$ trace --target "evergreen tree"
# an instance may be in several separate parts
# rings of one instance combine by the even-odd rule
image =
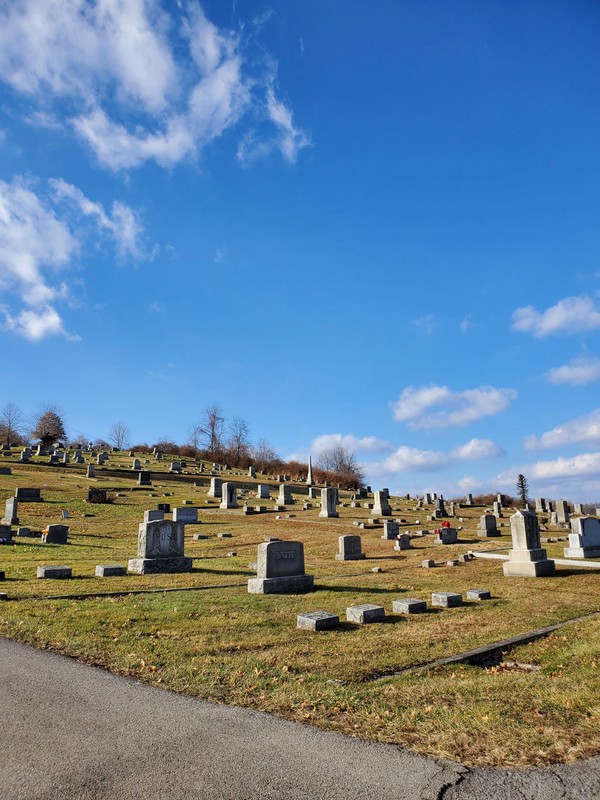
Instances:
[[[519,474],[517,477],[516,487],[518,496],[523,506],[526,507],[528,499],[528,483],[526,478],[523,474]]]

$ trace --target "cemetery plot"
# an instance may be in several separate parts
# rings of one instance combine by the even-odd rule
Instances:
[[[355,528],[373,515],[368,508],[350,507],[351,493],[341,492],[324,506],[340,517],[321,516],[319,505],[303,510],[308,488],[272,481],[221,472],[221,497],[209,497],[211,464],[203,464],[204,475],[169,472],[170,459],[152,460],[151,486],[139,486],[129,453],[111,453],[103,465],[95,464],[95,479],[86,478],[86,464],[40,465],[41,456],[19,464],[12,455],[12,475],[0,475],[0,503],[3,511],[18,487],[39,488],[41,501],[21,500],[7,511],[20,522],[11,528],[13,544],[0,544],[0,570],[6,574],[1,589],[9,598],[0,607],[0,634],[66,653],[151,683],[214,700],[259,709],[366,738],[409,745],[418,751],[473,764],[517,764],[571,761],[600,752],[600,723],[597,691],[600,656],[600,618],[568,625],[542,640],[505,654],[506,661],[533,664],[534,670],[459,665],[396,675],[400,670],[598,610],[600,573],[556,564],[556,577],[505,577],[501,560],[458,559],[469,551],[518,552],[515,564],[527,563],[511,538],[510,518],[516,510],[503,507],[495,538],[481,536],[480,517],[493,510],[470,506],[456,509],[450,523],[458,542],[435,545],[435,531],[445,519],[426,520],[437,507],[418,508],[416,501],[379,494],[380,505],[393,511],[376,527]],[[300,593],[256,594],[248,592],[248,581],[311,577]],[[125,573],[126,566],[136,558],[146,560],[183,559],[190,572]],[[546,559],[563,559],[569,532],[544,522],[542,534]],[[371,605],[385,609],[377,624],[347,622],[346,609]],[[238,496],[258,491],[259,483],[270,487],[260,500],[266,512],[245,516]],[[42,530],[68,526],[67,543],[43,543]],[[434,592],[461,595],[460,607],[431,606]],[[89,486],[108,492],[112,503],[86,503]],[[523,548],[540,551],[536,532],[522,529]],[[38,567],[67,567],[69,573],[37,579]],[[276,520],[279,494],[293,510],[293,517]],[[262,544],[279,546],[262,550],[297,554],[276,559],[259,556]],[[239,508],[231,507],[227,484],[236,484]],[[585,548],[596,532],[584,524],[580,533]],[[397,535],[409,537],[410,548],[396,550]],[[48,599],[55,595],[88,595],[87,599]],[[302,568],[294,542],[303,546]],[[434,561],[432,569],[422,569],[423,560]],[[286,567],[274,575],[272,563]],[[17,535],[20,526],[31,535]]]

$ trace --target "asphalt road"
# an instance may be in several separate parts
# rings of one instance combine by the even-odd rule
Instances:
[[[297,800],[536,800],[595,800],[600,797],[600,757],[574,766],[512,771],[493,769],[470,770],[453,763],[424,758],[396,746],[374,744],[278,719],[266,714],[217,705],[154,688],[31,647],[0,639],[0,799],[5,800],[181,800],[210,798],[216,800]]]

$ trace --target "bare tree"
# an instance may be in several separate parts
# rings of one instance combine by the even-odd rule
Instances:
[[[229,428],[229,436],[227,446],[228,451],[234,464],[238,465],[244,457],[248,457],[250,450],[250,443],[248,435],[250,430],[247,422],[240,417],[234,417],[231,422]]]
[[[47,406],[41,413],[36,422],[32,435],[35,438],[39,439],[43,445],[47,445],[55,443],[62,439],[66,439],[66,434],[64,422],[61,413],[57,407],[53,406]]]
[[[364,477],[359,463],[353,451],[339,442],[332,445],[321,452],[317,458],[315,464],[317,468],[343,476],[348,480],[354,481],[358,483],[362,482]]]
[[[0,436],[8,447],[14,442],[20,444],[22,443],[22,431],[25,423],[25,419],[22,411],[19,406],[12,402],[8,402],[0,411]]]
[[[131,435],[131,431],[128,425],[123,422],[115,422],[109,430],[109,441],[120,451],[126,449]]]
[[[273,464],[280,462],[279,456],[273,448],[265,439],[261,439],[252,449],[251,452],[253,463],[256,468],[263,472]]]
[[[200,423],[193,427],[190,439],[192,444],[195,442],[195,447],[203,446],[212,457],[216,456],[222,449],[222,444],[223,428],[225,420],[221,407],[217,404],[213,404],[205,409]]]

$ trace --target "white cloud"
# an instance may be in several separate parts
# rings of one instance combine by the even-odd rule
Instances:
[[[71,269],[82,248],[80,238],[73,231],[70,216],[59,215],[55,204],[57,200],[67,199],[74,203],[80,212],[91,217],[96,230],[108,233],[115,241],[119,250],[125,255],[137,255],[140,230],[133,212],[124,204],[114,203],[111,214],[106,213],[101,205],[89,200],[77,188],[62,181],[52,181],[53,193],[48,197],[37,194],[27,182],[17,176],[10,184],[0,180],[0,292],[5,296],[11,296],[26,307],[16,311],[6,302],[0,309],[5,319],[5,328],[32,341],[38,341],[48,336],[59,335],[74,339],[66,330],[55,305],[69,296],[69,286],[63,281],[57,283],[56,274]]]
[[[218,28],[207,19],[198,1],[162,5],[156,0],[68,0],[23,0],[7,4],[0,13],[0,79],[41,107],[28,116],[34,121],[54,120],[53,107],[67,112],[70,123],[103,165],[114,170],[135,168],[150,160],[168,168],[187,158],[194,158],[208,144],[237,122],[249,110],[256,120],[269,127],[270,133],[253,134],[252,159],[277,148],[287,162],[294,163],[300,150],[310,144],[306,134],[294,125],[292,111],[275,95],[275,64],[259,65],[260,73],[252,74],[254,59],[243,49],[251,44],[233,31]]]
[[[594,381],[600,379],[600,359],[593,357],[580,357],[572,359],[568,364],[558,367],[550,369],[546,375],[547,380],[552,383],[557,384],[567,383],[573,385],[583,385]]]
[[[471,320],[470,316],[467,314],[460,324],[459,328],[462,333],[467,333],[470,329],[474,327],[474,323]]]
[[[139,104],[146,110],[160,112],[166,107],[168,93],[176,89],[176,68],[165,37],[168,19],[155,2],[140,0],[98,0],[94,5],[84,0],[20,0],[20,2],[8,3],[0,14],[0,76],[17,91],[33,96],[45,92],[89,102],[97,85],[115,85],[117,94],[123,99]]]
[[[398,400],[392,404],[394,420],[405,422],[413,429],[441,428],[465,425],[487,416],[492,416],[506,409],[517,396],[516,390],[484,386],[478,388],[456,392],[445,386],[430,385],[421,387],[410,386],[403,390]],[[437,407],[442,409],[431,413],[426,413]]]
[[[59,178],[58,180],[50,180],[50,184],[57,199],[71,201],[83,215],[91,217],[98,227],[108,232],[113,238],[122,257],[140,258],[142,254],[140,242],[142,227],[138,220],[136,213],[128,206],[118,201],[113,202],[110,213],[106,212],[102,205],[89,199],[76,187]]]
[[[70,334],[65,330],[62,319],[53,307],[46,305],[37,310],[23,310],[16,317],[12,316],[8,310],[2,308],[5,318],[5,328],[32,341],[38,341],[48,336],[61,335],[73,341],[80,340],[79,336]]]
[[[491,459],[505,454],[504,450],[491,440],[474,438],[467,442],[454,448],[448,453],[437,451],[414,448],[402,445],[398,448],[387,458],[377,464],[368,464],[369,468],[374,468],[375,472],[382,474],[404,471],[423,471],[427,472],[439,470],[452,465],[458,462]]]
[[[559,493],[567,487],[572,485],[577,491],[583,478],[593,478],[600,477],[600,452],[592,452],[579,454],[572,457],[560,457],[549,460],[540,460],[536,462],[515,467],[505,470],[494,479],[497,485],[507,487],[514,487],[517,474],[521,473],[525,475],[530,483],[536,482],[547,487],[547,482],[558,481],[552,488]]]
[[[532,333],[535,338],[541,338],[553,334],[563,334],[570,335],[600,328],[600,312],[596,307],[593,300],[586,296],[575,296],[562,299],[553,306],[541,312],[531,306],[521,307],[515,310],[513,317],[512,330]]]
[[[313,439],[305,452],[298,452],[290,454],[285,457],[289,460],[307,461],[309,453],[315,459],[326,450],[337,445],[341,445],[348,450],[356,454],[363,454],[383,452],[391,450],[392,446],[390,443],[373,436],[368,436],[359,438],[349,434],[333,433],[319,436]]]
[[[546,480],[560,478],[570,478],[580,476],[600,476],[600,453],[583,453],[570,458],[565,458],[561,457],[553,460],[539,461],[533,464],[529,471],[532,478]]]
[[[294,164],[301,149],[310,146],[311,142],[307,134],[302,130],[294,125],[292,112],[283,102],[275,96],[273,81],[267,90],[265,108],[267,118],[275,125],[277,132],[275,136],[262,136],[255,130],[251,130],[243,136],[239,144],[237,154],[238,159],[243,166],[247,166],[260,158],[265,157],[277,149],[288,163]]]
[[[473,460],[494,458],[505,454],[505,450],[491,440],[487,439],[482,439],[474,438],[464,444],[453,449],[451,454],[455,460]]]
[[[600,445],[600,409],[596,409],[588,414],[571,420],[544,433],[539,437],[532,435],[525,438],[524,445],[528,450],[543,450],[583,442],[589,445]]]
[[[437,470],[449,465],[451,459],[445,453],[427,450],[422,450],[405,446],[401,446],[388,458],[383,461],[381,466],[385,472],[411,471],[411,470],[428,472]]]
[[[432,334],[440,325],[440,320],[433,315],[429,314],[413,320],[412,323],[415,328],[421,332],[428,335]]]

